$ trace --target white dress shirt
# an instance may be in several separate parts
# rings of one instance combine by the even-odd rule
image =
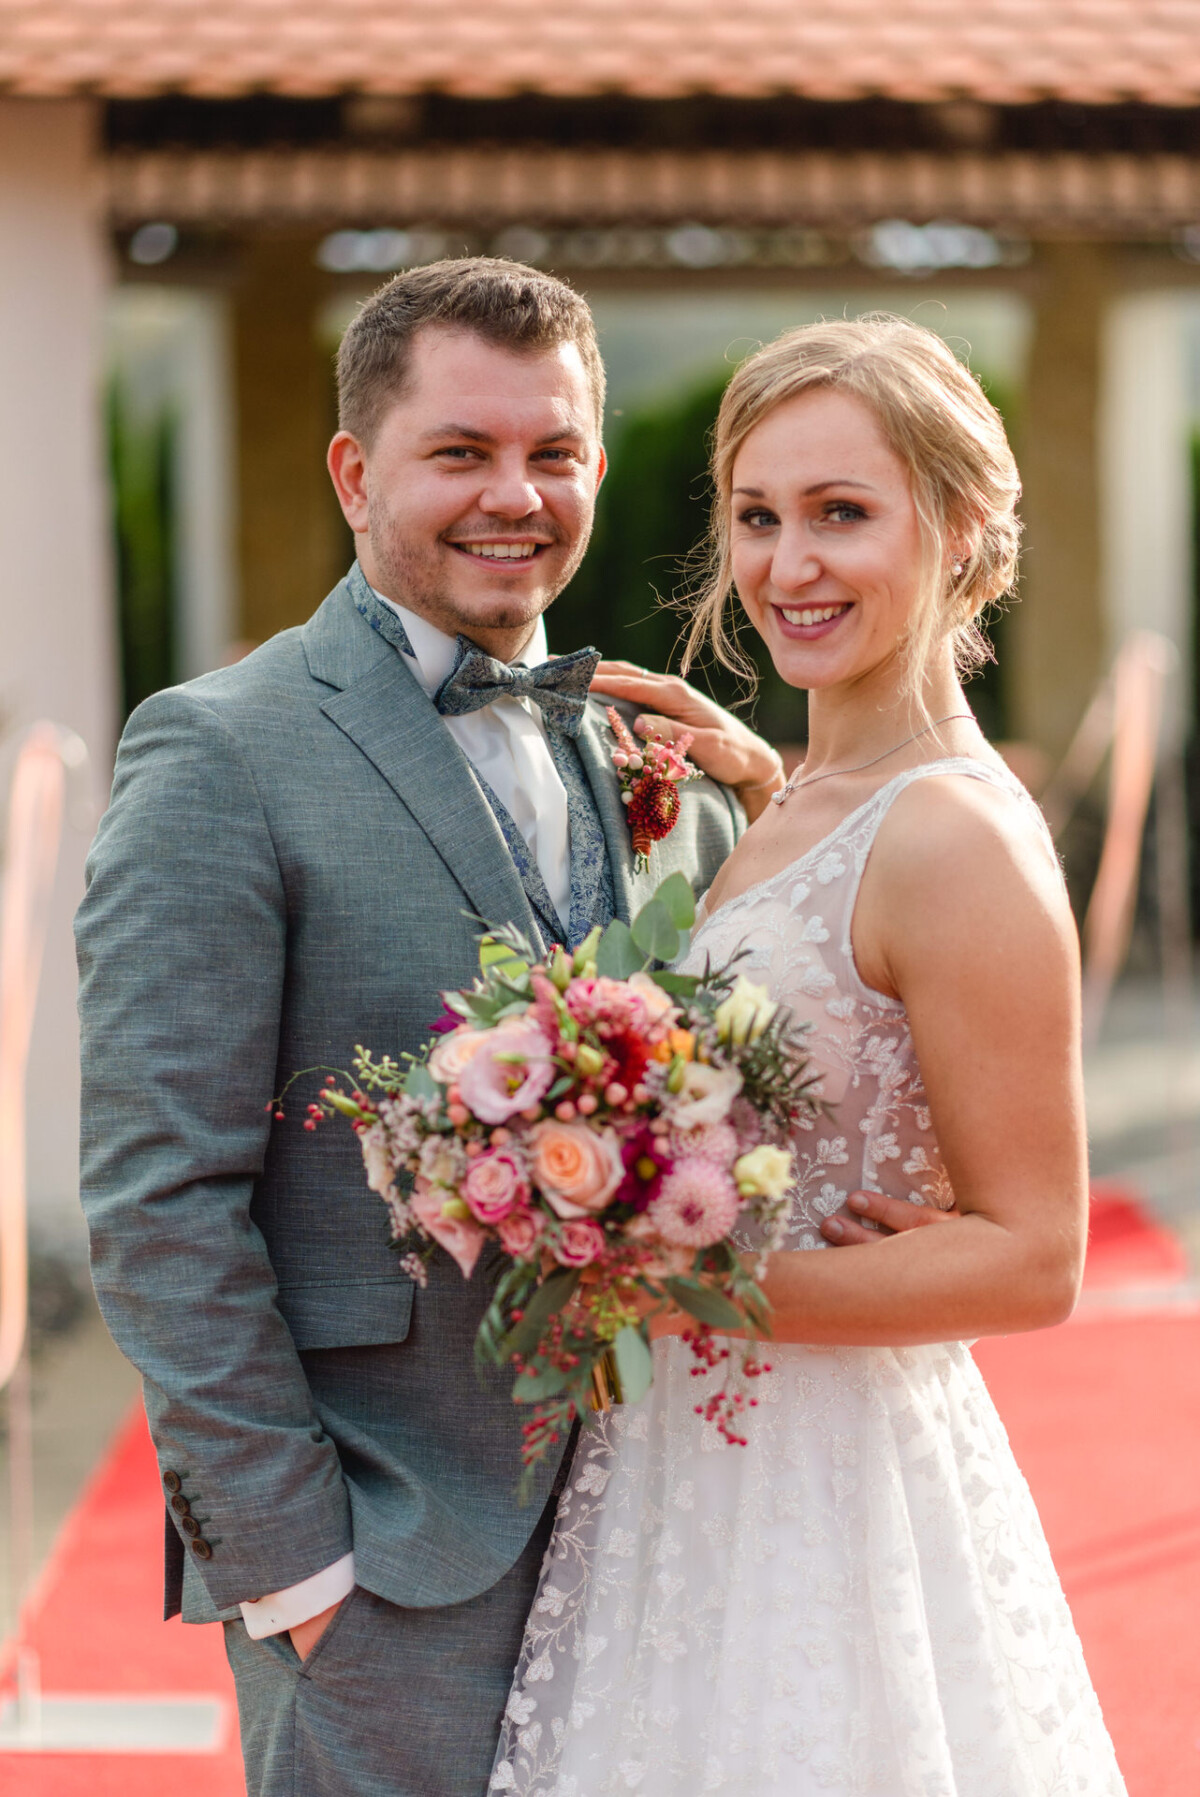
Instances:
[[[466,715],[445,717],[443,721],[469,759],[513,817],[533,855],[562,923],[568,923],[571,897],[570,842],[567,794],[551,756],[539,710],[531,700],[506,697]],[[248,1634],[257,1640],[296,1627],[347,1597],[356,1583],[354,1556],[352,1552],[294,1586],[239,1605]],[[458,643],[417,614],[377,593],[400,617],[414,652],[412,670],[431,698],[454,668]],[[513,665],[536,666],[549,657],[544,622],[539,618],[531,641]]]
[[[533,855],[561,922],[568,924],[571,898],[570,850],[567,794],[550,753],[540,711],[530,699],[505,697],[466,715],[445,717],[443,721],[468,758],[511,815]],[[415,613],[377,594],[400,617],[414,652],[413,669],[426,692],[432,697],[454,668],[458,642]],[[511,664],[535,667],[549,658],[544,622],[539,618],[529,645]]]

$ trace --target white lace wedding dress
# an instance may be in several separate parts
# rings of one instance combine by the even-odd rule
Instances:
[[[960,1343],[907,1348],[815,1348],[771,1343],[743,1447],[726,1446],[694,1411],[711,1375],[693,1379],[688,1348],[674,1337],[655,1344],[653,1389],[640,1405],[618,1407],[581,1435],[528,1625],[490,1788],[517,1797],[701,1797],[1122,1797],[1125,1790],[1032,1500],[970,1352]],[[928,774],[964,774],[1024,794],[1015,781],[983,763],[953,759],[905,771],[795,863],[699,920],[686,966],[749,948],[747,972],[814,1029],[808,1041],[831,1111],[796,1134],[799,1169],[789,1247],[824,1250],[818,1226],[857,1187],[942,1206],[951,1202],[902,1005],[865,987],[854,966],[849,931],[859,879],[881,820],[901,790]]]

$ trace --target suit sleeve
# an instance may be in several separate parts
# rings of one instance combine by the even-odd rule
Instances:
[[[348,1497],[333,1444],[323,1433],[293,1341],[276,1306],[274,1272],[249,1207],[269,1136],[286,953],[286,897],[266,815],[246,760],[222,716],[195,696],[174,689],[148,700],[130,720],[119,751],[112,798],[89,859],[87,893],[77,916],[83,1080],[81,1184],[98,1298],[113,1337],[143,1375],[149,1421],[167,1491],[185,1501],[174,1520],[215,1605],[221,1608],[296,1584],[347,1554],[352,1545]]]

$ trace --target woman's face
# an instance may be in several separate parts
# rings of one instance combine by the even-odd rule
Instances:
[[[921,535],[907,470],[887,444],[872,410],[861,400],[831,388],[817,388],[782,403],[750,432],[737,454],[732,473],[731,541],[733,574],[740,600],[767,646],[781,678],[796,687],[821,690],[860,680],[897,663],[897,653],[921,590]]]

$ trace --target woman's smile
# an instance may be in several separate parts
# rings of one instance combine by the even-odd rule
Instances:
[[[773,607],[778,625],[783,635],[796,641],[813,642],[833,634],[852,609],[852,601],[822,606],[786,606],[777,602]]]

